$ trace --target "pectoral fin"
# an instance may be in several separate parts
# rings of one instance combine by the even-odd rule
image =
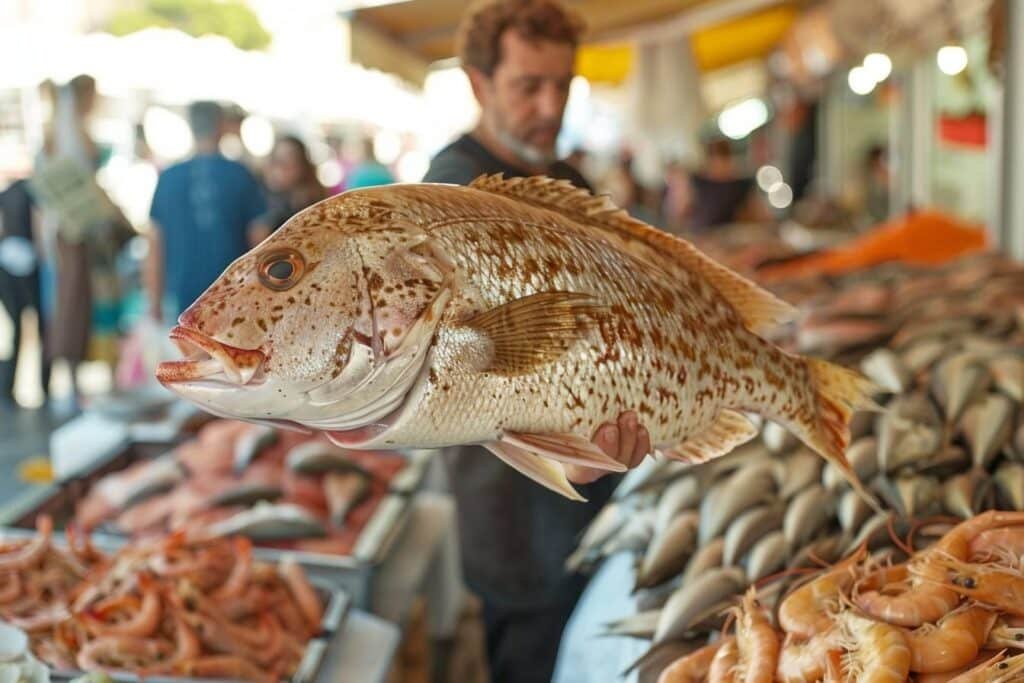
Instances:
[[[623,464],[611,457],[591,442],[582,437],[571,433],[559,434],[536,434],[516,432],[505,432],[501,439],[502,442],[519,447],[560,462],[616,472],[625,472],[628,468]]]
[[[555,462],[512,444],[500,442],[489,442],[482,445],[506,463],[534,481],[572,500],[581,501],[587,501],[574,488],[568,480],[560,463]]]
[[[717,415],[711,425],[699,433],[692,436],[682,443],[662,451],[668,457],[693,464],[697,464],[711,460],[726,454],[736,447],[754,438],[760,432],[749,419],[737,411],[725,409]]]
[[[483,334],[492,346],[491,360],[485,370],[505,375],[512,376],[528,373],[536,367],[551,362],[562,356],[592,324],[592,316],[603,309],[590,295],[568,292],[545,292],[524,297],[475,315],[465,322],[467,326]]]

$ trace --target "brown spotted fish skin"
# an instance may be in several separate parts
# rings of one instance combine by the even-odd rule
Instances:
[[[606,201],[547,178],[511,179],[484,176],[468,188],[442,185],[399,185],[348,192],[307,209],[230,268],[183,316],[180,324],[229,346],[264,351],[263,373],[288,398],[234,416],[286,420],[326,430],[347,447],[427,447],[480,443],[543,484],[572,495],[547,458],[614,468],[586,445],[597,426],[635,409],[655,444],[671,456],[696,462],[721,455],[757,432],[739,411],[755,411],[780,422],[852,476],[843,456],[851,410],[870,406],[867,382],[848,370],[783,352],[755,333],[787,319],[791,307],[698,253],[690,244],[629,218]],[[338,384],[360,353],[401,392],[401,400],[388,414],[363,425],[349,419],[339,429],[329,408],[301,404],[304,392],[324,403],[335,394],[321,387]],[[273,250],[296,250],[305,264],[305,275],[287,291],[271,291],[251,275]],[[387,375],[387,364],[400,356],[412,369]],[[206,406],[222,412],[238,411],[229,400]]]

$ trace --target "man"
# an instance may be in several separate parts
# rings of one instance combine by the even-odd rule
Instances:
[[[493,682],[550,682],[561,633],[586,582],[582,577],[567,575],[563,565],[581,532],[609,497],[617,477],[578,487],[588,503],[571,502],[529,480],[480,447],[464,447],[447,453],[451,484],[457,503],[465,579],[483,601],[488,656]],[[589,189],[581,174],[555,157],[555,145],[574,72],[575,53],[582,27],[579,21],[553,0],[493,0],[471,7],[461,26],[458,50],[481,110],[479,125],[436,155],[423,181],[466,184],[482,174],[503,172],[507,177],[546,174]],[[649,438],[632,413],[625,413],[616,424],[603,425],[594,440],[602,449],[631,467],[639,463],[650,449]],[[594,482],[601,473],[574,466],[565,468],[570,479],[578,483]]]
[[[163,318],[165,297],[172,305],[171,316],[175,318],[213,282],[231,262],[253,246],[256,236],[254,220],[266,211],[266,203],[257,180],[244,166],[225,157],[219,151],[219,143],[224,131],[224,117],[220,106],[212,102],[196,102],[189,107],[189,119],[195,141],[195,153],[192,158],[168,168],[160,175],[152,202],[147,285],[151,313],[158,320]]]

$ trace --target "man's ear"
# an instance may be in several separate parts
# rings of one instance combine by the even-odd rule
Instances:
[[[479,69],[472,66],[465,66],[464,70],[469,80],[474,96],[482,108],[489,96],[491,81],[490,77]]]

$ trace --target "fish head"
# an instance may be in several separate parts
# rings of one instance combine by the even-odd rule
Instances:
[[[445,273],[434,254],[424,247],[425,237],[412,224],[388,221],[389,214],[368,215],[366,193],[346,193],[300,212],[264,242],[235,261],[180,317],[170,336],[186,359],[161,363],[156,377],[173,392],[225,417],[326,429],[360,428],[387,415],[408,388],[432,338],[445,298],[439,304]]]

